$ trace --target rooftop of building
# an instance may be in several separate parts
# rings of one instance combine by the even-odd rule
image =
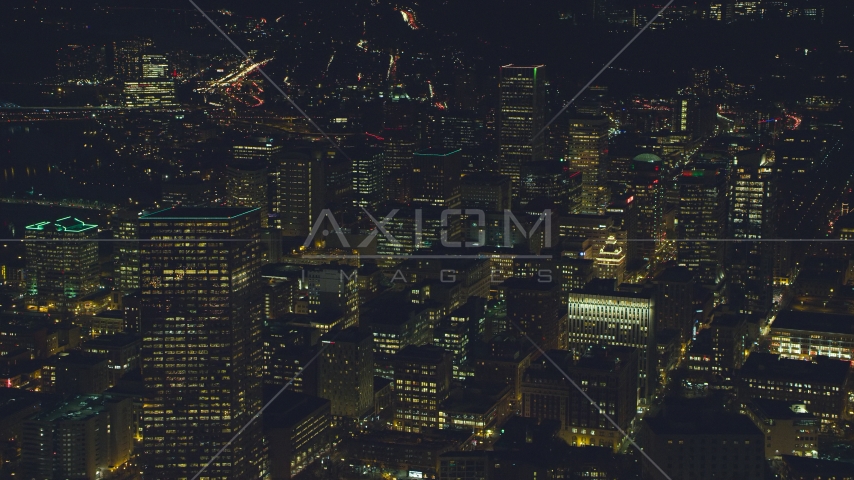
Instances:
[[[97,229],[98,225],[94,224],[89,224],[84,221],[74,217],[68,216],[52,221],[45,221],[26,226],[25,229],[35,231],[53,230],[57,232],[78,233],[89,231],[93,229]]]
[[[103,348],[114,347],[125,347],[141,342],[141,337],[135,334],[128,332],[122,332],[110,334],[102,335],[85,342],[84,347],[99,347]]]
[[[562,215],[559,220],[559,225],[577,225],[581,226],[600,225],[604,228],[610,224],[613,224],[613,217],[606,215],[578,214]]]
[[[772,325],[772,330],[791,330],[832,333],[835,334],[850,334],[854,335],[854,315],[815,312],[811,311],[804,311],[784,310],[778,314],[776,319]]]
[[[670,419],[662,415],[651,417],[646,417],[644,421],[651,431],[658,435],[690,434],[697,435],[754,435],[762,437],[762,433],[747,416],[725,412],[721,412],[710,418],[697,417],[693,419],[689,418]]]
[[[450,353],[440,347],[432,345],[423,345],[419,346],[413,345],[408,345],[396,353],[393,357],[395,361],[415,361],[433,364],[437,364],[441,362],[445,359],[450,356]]]
[[[257,207],[173,207],[146,214],[141,217],[142,220],[225,220],[237,218],[261,210]]]
[[[663,161],[659,156],[652,153],[642,153],[635,156],[632,160],[637,162],[654,163],[662,163]]]
[[[261,159],[235,159],[230,161],[226,164],[227,169],[237,172],[265,173],[268,168],[268,162]]]
[[[710,326],[712,329],[729,328],[734,328],[739,326],[747,321],[745,315],[733,312],[727,312],[723,313],[715,314]]]
[[[374,337],[369,330],[357,327],[351,327],[338,331],[332,331],[328,332],[321,337],[322,342],[334,345],[336,343],[359,343]]]
[[[798,402],[793,402],[761,398],[751,398],[747,403],[747,408],[766,418],[778,420],[806,419],[817,418],[809,413],[805,404]]]
[[[263,422],[266,427],[273,428],[289,428],[295,426],[308,416],[313,414],[319,410],[326,409],[328,413],[330,401],[319,397],[291,391],[284,391],[272,400],[263,417]],[[265,386],[264,393],[265,398],[272,398],[281,388],[277,386]]]
[[[390,387],[393,382],[392,380],[382,377],[378,376],[374,376],[374,382],[373,380],[374,390],[374,394],[386,388],[390,388]]]
[[[693,279],[693,275],[687,267],[674,266],[670,266],[657,274],[653,279],[653,282],[662,283],[690,283]]]
[[[843,385],[848,377],[850,369],[850,363],[843,360],[838,360],[822,356],[815,356],[812,361],[806,361],[782,358],[778,355],[767,353],[752,353],[739,371],[742,377],[754,377],[811,383],[821,383]]]
[[[756,435],[762,437],[762,432],[748,416],[725,411],[712,399],[690,399],[672,398],[664,401],[656,415],[644,417],[644,421],[651,431],[658,435],[690,434],[697,435]]]
[[[790,473],[799,476],[793,478],[851,478],[854,474],[854,464],[848,462],[825,460],[813,458],[790,455],[782,455],[782,461]],[[808,477],[802,477],[799,475],[808,475]]]
[[[423,157],[447,157],[455,154],[461,152],[461,149],[457,148],[434,147],[430,147],[416,152],[412,155]]]
[[[49,404],[59,399],[53,395],[39,392],[33,392],[26,390],[15,388],[0,388],[0,422],[3,422],[5,418],[11,417],[24,410],[33,411],[38,408]]]
[[[641,290],[631,289],[621,286],[618,290],[615,279],[605,279],[595,278],[586,284],[583,288],[571,290],[573,294],[597,295],[641,299],[651,299],[654,294],[651,289],[643,289]]]
[[[546,292],[559,289],[561,285],[557,282],[544,282],[537,278],[531,277],[512,277],[505,280],[502,285],[505,288],[511,290],[525,290]]]
[[[511,389],[508,384],[496,383],[498,384],[488,384],[470,385],[460,388],[456,388],[451,390],[448,398],[444,401],[440,407],[440,411],[459,413],[484,414],[488,412],[499,402],[508,395]]]
[[[629,363],[637,354],[637,349],[631,347],[613,346],[592,346],[577,361],[574,368],[596,370],[607,372],[615,372]]]
[[[471,431],[460,431],[447,429],[443,430],[439,430],[423,429],[420,433],[413,433],[389,430],[378,431],[374,430],[347,441],[359,444],[391,444],[412,447],[422,448],[426,450],[440,448],[444,451],[448,451],[447,446],[453,446],[451,450],[455,450],[460,447],[471,437]]]
[[[89,354],[78,351],[70,351],[61,353],[51,358],[52,362],[68,365],[92,366],[107,362],[107,359],[101,355]]]
[[[107,404],[114,400],[110,396],[104,395],[81,395],[72,398],[50,409],[41,412],[32,418],[31,420],[52,422],[61,421],[81,421],[100,414],[106,410]]]

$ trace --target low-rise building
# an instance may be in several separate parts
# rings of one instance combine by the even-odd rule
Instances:
[[[771,344],[771,352],[780,355],[785,358],[791,358],[807,360],[817,355],[851,361],[854,357],[854,316],[850,315],[788,310],[779,313],[770,330]]]
[[[329,432],[331,424],[330,401],[321,398],[289,391],[285,391],[273,401],[265,412],[263,419],[265,433],[269,446],[270,469],[271,479],[278,480],[288,480],[328,453],[330,448],[330,437]]]
[[[754,423],[765,435],[765,454],[767,459],[779,459],[784,455],[793,455],[805,457],[813,457],[817,456],[818,435],[820,430],[820,420],[807,411],[806,405],[784,401],[764,399],[751,399],[744,406],[743,410]]]
[[[753,353],[738,372],[737,389],[738,396],[743,402],[753,398],[779,400],[805,404],[808,411],[820,418],[823,426],[829,428],[841,421],[843,417],[850,383],[851,366],[849,362],[820,356],[815,357],[812,361],[804,361],[781,358],[777,355],[762,353]]]

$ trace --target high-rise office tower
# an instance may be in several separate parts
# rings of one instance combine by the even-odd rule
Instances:
[[[634,230],[635,238],[629,240],[638,242],[636,248],[638,257],[648,262],[648,266],[650,270],[654,269],[659,259],[658,254],[662,247],[662,243],[665,239],[665,231],[664,212],[666,200],[665,195],[665,186],[662,180],[663,161],[657,156],[652,154],[642,154],[633,158],[631,165],[630,187],[634,199],[636,211],[636,226]]]
[[[26,242],[27,292],[40,310],[53,310],[65,313],[71,309],[74,300],[94,292],[98,288],[100,268],[98,261],[97,226],[72,217],[66,217],[53,221],[40,222],[25,227],[24,235]]]
[[[385,199],[383,188],[383,154],[381,150],[377,149],[365,149],[352,155],[353,160],[352,175],[354,202],[356,206],[363,207],[373,210],[381,202]]]
[[[411,188],[412,156],[418,148],[418,139],[416,133],[416,105],[405,92],[402,85],[394,85],[383,105],[383,183],[386,193],[384,200],[390,200],[405,203],[409,202],[411,198]]]
[[[452,367],[453,357],[451,353],[439,347],[431,345],[414,346],[409,345],[396,353],[392,359],[394,371],[394,388],[396,399],[394,418],[394,430],[419,433],[422,428],[439,428],[439,405],[448,398],[452,376]]]
[[[685,341],[693,335],[694,301],[694,291],[695,287],[694,276],[688,268],[677,266],[671,266],[660,272],[653,278],[652,282],[656,287],[656,331],[660,332],[664,330],[675,330],[679,332],[681,340]]]
[[[268,172],[266,164],[262,159],[254,161],[235,161],[226,166],[226,205],[236,207],[258,207],[262,229],[268,227]]]
[[[608,118],[603,116],[577,114],[569,120],[569,134],[568,157],[571,168],[575,171],[580,171],[582,176],[582,189],[581,212],[589,214],[602,214],[607,203],[608,197],[605,183],[607,170],[606,159],[608,147],[608,135],[610,124]]]
[[[514,192],[518,192],[522,165],[530,162],[542,160],[545,154],[545,143],[544,134],[535,137],[545,125],[545,98],[544,65],[524,66],[510,64],[500,68],[500,100],[498,116],[499,138],[499,172],[512,178]]]
[[[774,163],[763,151],[738,153],[731,175],[731,183],[729,195],[728,237],[734,239],[745,239],[745,242],[728,242],[728,263],[730,270],[732,302],[741,312],[764,315],[771,309],[773,286],[773,278],[774,242],[764,242],[755,240],[774,238],[777,219],[777,180],[774,170]]]
[[[676,97],[672,102],[671,131],[675,133],[691,133],[692,127],[690,116],[693,114],[694,105],[690,97]]]
[[[344,328],[359,325],[359,305],[358,274],[356,269],[348,266],[331,264],[311,268],[308,273],[309,313],[329,313],[342,316]]]
[[[145,51],[153,45],[151,39],[143,38],[138,38],[113,42],[113,67],[116,77],[122,80],[136,80],[140,78],[142,74],[142,57]]]
[[[157,211],[140,218],[142,351],[143,379],[151,394],[143,406],[144,424],[143,456],[147,476],[154,478],[192,478],[261,409],[261,329],[260,222],[257,208],[193,208],[187,207]],[[262,478],[261,423],[255,422],[243,431],[205,471],[204,476],[211,479]]]
[[[276,139],[268,137],[252,137],[235,142],[232,147],[232,155],[235,160],[262,160],[266,161],[268,165],[271,164],[275,155],[281,153],[283,147]]]
[[[508,321],[515,325],[510,331],[516,331],[516,326],[544,349],[564,347],[561,343],[561,321],[563,317],[560,296],[561,285],[556,277],[553,281],[543,282],[541,278],[512,278],[505,280],[501,287],[505,290]]]
[[[519,197],[522,204],[527,204],[538,198],[547,198],[560,207],[560,214],[573,214],[580,213],[582,186],[582,177],[581,172],[573,171],[564,164],[557,161],[545,160],[527,164],[522,167],[519,188]]]
[[[385,141],[383,145],[383,182],[386,192],[385,199],[405,203],[410,201],[412,193],[412,181],[413,155],[417,148],[417,141],[412,131],[413,127],[405,128],[401,128],[385,131]]]
[[[655,377],[655,351],[654,347],[655,329],[655,297],[652,291],[630,292],[616,290],[614,280],[593,280],[583,289],[571,292],[569,296],[568,326],[569,348],[578,356],[582,355],[589,347],[597,345],[612,346],[628,346],[640,349],[639,373],[642,399],[651,396],[651,386]]]
[[[461,174],[460,170],[461,158],[461,149],[430,148],[413,154],[412,186],[412,201],[419,203],[452,209],[460,207],[461,191]]]
[[[169,75],[169,65],[166,56],[157,54],[142,55],[142,79],[158,79],[167,78]]]
[[[122,292],[130,292],[140,288],[140,276],[139,253],[138,230],[139,215],[133,211],[125,210],[117,213],[112,217],[113,231],[113,239],[125,241],[115,241],[113,261],[114,265],[114,286]]]
[[[614,219],[614,227],[622,229],[625,234],[625,238],[630,239],[637,238],[636,230],[637,228],[637,206],[634,195],[627,193],[622,195],[614,197],[606,209],[605,215]],[[639,258],[638,251],[639,242],[633,241],[627,241],[625,244],[626,264],[636,266]]]
[[[325,202],[324,196],[325,190],[324,171],[322,162],[305,154],[293,152],[276,155],[277,167],[277,176],[276,195],[274,206],[276,221],[284,236],[306,236],[310,231],[317,217]]]
[[[677,252],[679,265],[687,267],[701,284],[712,286],[717,284],[723,279],[724,267],[725,242],[718,241],[726,237],[726,176],[718,169],[707,169],[700,167],[684,170],[678,180],[679,202],[676,231],[679,239],[692,241],[677,241]],[[696,241],[708,238],[710,242]]]
[[[163,55],[143,55],[141,65],[141,72],[142,76],[126,82],[124,86],[125,105],[129,108],[152,108],[173,107],[178,105],[175,95],[175,84],[169,74],[168,62]]]
[[[511,182],[510,177],[489,172],[470,173],[463,177],[461,183],[461,202],[463,208],[474,209],[480,209],[486,211],[503,211],[511,208]]]
[[[357,419],[369,411],[373,405],[374,357],[373,352],[373,336],[371,332],[351,327],[340,332],[331,332],[320,339],[325,347],[318,361],[318,396],[331,401],[331,412],[333,416]]]

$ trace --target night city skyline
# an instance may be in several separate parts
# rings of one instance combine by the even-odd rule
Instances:
[[[854,4],[839,0],[576,0],[446,0],[285,2],[9,0],[0,7],[0,387],[0,479],[61,480],[343,479],[530,480],[854,480],[854,170],[853,151]]]

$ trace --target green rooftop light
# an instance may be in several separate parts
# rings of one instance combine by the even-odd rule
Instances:
[[[230,215],[216,214],[218,208],[186,207],[186,210],[191,210],[197,213],[202,210],[211,212],[211,216],[160,216],[159,214],[173,210],[183,210],[183,208],[172,208],[170,207],[141,216],[140,219],[155,219],[159,221],[174,220],[226,220],[240,217],[251,213],[260,211],[260,207],[248,208],[234,215]],[[237,209],[236,207],[230,210]]]
[[[97,228],[99,225],[92,224],[88,224],[79,219],[68,216],[59,219],[53,222],[48,221],[40,222],[24,227],[28,230],[36,230],[43,231],[47,225],[53,224],[57,232],[63,232],[78,233]]]
[[[430,151],[418,152],[414,153],[415,156],[425,156],[444,157],[452,155],[461,151],[461,149],[457,149],[452,151],[443,153],[430,153]]]

